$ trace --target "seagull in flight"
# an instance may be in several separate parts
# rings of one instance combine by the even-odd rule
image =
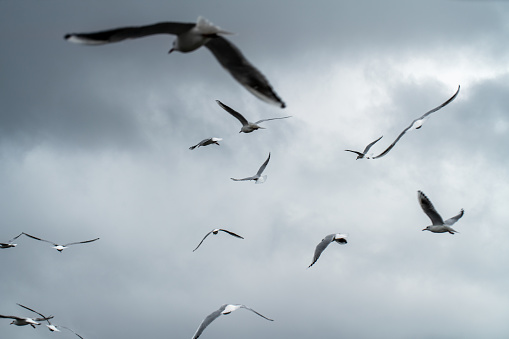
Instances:
[[[0,248],[10,248],[15,247],[18,245],[14,243],[13,244],[14,240],[15,240],[23,234],[24,233],[20,233],[20,234],[10,240],[6,243],[0,243]]]
[[[202,333],[209,324],[217,318],[222,315],[226,315],[240,308],[243,308],[251,311],[269,321],[274,321],[268,318],[248,307],[244,305],[236,304],[224,304],[217,310],[208,315],[202,322],[197,330],[194,335],[192,339],[197,339]]]
[[[217,229],[217,228],[207,233],[198,245],[193,251],[193,252],[197,250],[203,242],[210,234],[214,234],[214,235],[218,234],[219,231],[222,231],[235,237],[242,239],[244,239],[243,237],[237,234],[227,230],[223,229]]]
[[[80,338],[83,339],[81,336],[72,330],[64,326],[56,325],[50,324],[52,323],[48,320],[54,317],[46,317],[40,313],[30,308],[25,306],[18,303],[17,305],[33,312],[41,316],[42,318],[48,322],[48,325],[46,325],[51,332],[60,332],[60,329],[58,328],[63,328],[68,330],[72,332]]]
[[[435,209],[433,205],[426,195],[422,191],[418,191],[418,199],[419,203],[425,214],[429,217],[432,222],[432,225],[425,227],[422,231],[428,230],[434,233],[443,233],[447,232],[451,234],[458,233],[451,226],[457,222],[464,214],[464,210],[462,208],[459,214],[451,218],[444,221],[440,215]]]
[[[54,318],[52,317],[54,316],[39,318],[20,317],[14,316],[10,316],[0,315],[0,318],[6,318],[15,319],[9,324],[13,324],[17,326],[22,326],[29,325],[35,328],[35,325],[39,325],[41,324],[37,321],[42,321],[50,319]]]
[[[420,129],[426,120],[429,115],[439,110],[444,107],[450,103],[455,99],[458,94],[460,90],[460,86],[458,86],[456,93],[450,98],[446,101],[440,105],[432,109],[413,121],[408,127],[404,129],[390,146],[384,151],[380,154],[374,157],[373,159],[381,158],[387,154],[395,145],[408,130],[416,129]]]
[[[191,150],[193,150],[198,147],[205,146],[213,144],[220,145],[219,142],[220,141],[224,139],[220,138],[213,137],[211,138],[204,139],[197,144],[188,148]]]
[[[372,158],[366,155],[370,148],[384,136],[381,136],[381,137],[372,142],[366,146],[363,152],[360,152],[352,150],[346,150],[344,151],[352,152],[357,154],[356,160],[365,158],[370,159]]]
[[[256,184],[260,184],[266,181],[267,175],[265,175],[261,176],[267,165],[270,159],[270,153],[269,151],[269,155],[266,161],[262,164],[257,173],[253,176],[245,178],[239,179],[231,178],[232,180],[237,181],[245,181],[254,180]]]
[[[327,248],[329,244],[335,241],[336,242],[343,245],[347,243],[347,239],[346,241],[347,235],[345,234],[330,234],[323,238],[321,242],[317,245],[314,254],[313,261],[308,267],[308,268],[312,266],[316,263],[323,251]]]
[[[231,74],[235,80],[260,99],[285,109],[285,104],[275,92],[265,76],[247,60],[238,48],[222,36],[231,33],[223,30],[202,17],[199,17],[196,23],[164,22],[143,26],[137,26],[123,27],[107,30],[88,33],[73,33],[64,35],[64,39],[70,42],[91,45],[99,45],[118,42],[128,39],[134,39],[152,35],[163,34],[177,35],[169,52],[177,51],[184,53],[191,52],[204,46],[214,55],[223,68]]]
[[[90,240],[78,242],[75,242],[69,243],[62,245],[57,244],[51,241],[45,240],[31,235],[23,232],[23,234],[33,239],[49,243],[53,245],[53,249],[54,247],[57,251],[61,252],[65,249],[69,247],[67,246],[78,244],[89,243],[100,239],[101,238],[97,238]]]
[[[241,131],[240,129],[239,133],[245,132],[243,133],[249,133],[255,130],[260,129],[265,129],[265,128],[258,125],[260,123],[266,121],[279,119],[283,119],[291,117],[291,116],[280,117],[276,118],[264,119],[254,122],[256,123],[250,122],[241,114],[230,107],[224,104],[218,100],[216,100],[216,101],[220,107],[221,107],[241,122],[242,126]]]

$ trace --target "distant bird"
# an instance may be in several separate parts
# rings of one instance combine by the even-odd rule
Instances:
[[[451,218],[444,221],[435,209],[432,203],[422,191],[418,191],[418,199],[419,203],[425,214],[429,217],[432,222],[432,225],[428,226],[424,229],[422,231],[428,230],[434,233],[443,233],[448,232],[451,234],[458,233],[451,226],[457,222],[464,214],[464,210],[462,208],[459,214]]]
[[[90,240],[78,242],[69,243],[62,245],[57,244],[53,242],[39,238],[23,232],[23,234],[33,239],[53,244],[54,248],[60,252],[61,252],[65,249],[69,247],[67,246],[78,244],[82,244],[92,242],[100,239],[101,238],[97,238]]]
[[[245,119],[245,117],[238,112],[228,106],[223,104],[223,103],[218,100],[216,100],[216,101],[220,107],[221,107],[241,122],[242,126],[241,131],[240,129],[239,133],[245,132],[243,133],[249,133],[255,130],[260,129],[265,129],[265,128],[258,125],[260,123],[266,121],[279,119],[283,119],[291,117],[291,116],[280,117],[276,118],[263,119],[255,122],[255,123],[250,122]]]
[[[426,119],[430,114],[435,112],[439,110],[447,105],[455,99],[459,92],[460,86],[458,88],[455,94],[445,102],[429,111],[413,121],[410,126],[409,126],[403,130],[392,144],[384,151],[372,159],[376,159],[382,157],[388,153],[408,130],[415,129],[420,129],[424,123],[428,119]]]
[[[220,141],[224,139],[220,138],[213,137],[211,138],[204,139],[197,144],[188,148],[191,150],[193,150],[198,147],[205,146],[213,144],[220,145],[219,142]]]
[[[343,245],[347,243],[346,239],[347,235],[343,234],[330,234],[323,238],[321,242],[317,245],[314,254],[313,261],[308,267],[308,268],[312,266],[316,263],[320,256],[323,251],[327,248],[329,244],[335,241],[336,242]]]
[[[209,315],[204,319],[197,330],[192,339],[197,339],[202,333],[209,324],[217,318],[222,315],[226,315],[240,308],[243,308],[251,311],[262,317],[267,320],[272,321],[274,320],[270,319],[264,316],[250,308],[244,305],[234,304],[223,304],[220,308]]]
[[[129,39],[141,38],[147,36],[159,34],[171,34],[177,36],[169,53],[176,51],[184,53],[193,51],[203,46],[209,49],[219,62],[233,77],[237,81],[249,91],[262,100],[280,107],[284,108],[285,104],[275,92],[263,74],[246,59],[239,49],[220,35],[233,33],[225,31],[200,16],[195,23],[164,22],[143,26],[124,27],[90,33],[73,33],[64,35],[64,39],[71,42],[89,45],[99,45],[117,42]]]
[[[352,152],[357,154],[356,160],[364,158],[370,159],[371,158],[367,156],[367,153],[371,147],[383,137],[382,135],[380,138],[379,138],[367,145],[362,153],[357,151],[350,150],[346,150],[344,151]]]
[[[244,239],[243,237],[230,231],[223,229],[217,229],[217,228],[207,233],[198,245],[193,251],[193,252],[197,250],[203,242],[210,234],[214,234],[214,235],[218,234],[219,231],[222,231],[235,237],[242,239]]]
[[[14,241],[15,240],[23,234],[24,233],[20,233],[20,234],[10,240],[6,243],[0,243],[0,248],[11,248],[16,246],[18,245],[13,243]]]
[[[46,320],[48,323],[48,325],[46,325],[50,331],[55,332],[53,331],[60,332],[60,330],[48,320],[54,317],[49,318],[38,312],[30,308],[25,306],[18,303],[17,304],[17,305],[35,313],[41,316],[43,320],[40,321]]]
[[[35,325],[39,325],[41,324],[37,321],[42,321],[53,318],[53,316],[52,316],[45,318],[34,318],[24,317],[10,316],[0,315],[0,318],[6,318],[15,319],[9,324],[13,324],[17,326],[22,326],[29,325],[35,328]]]
[[[261,175],[265,169],[270,159],[270,151],[267,159],[262,165],[259,169],[257,173],[253,176],[245,178],[239,179],[231,178],[232,180],[237,181],[245,181],[254,180],[256,184],[260,184],[266,181],[267,175],[265,175],[261,176]]]

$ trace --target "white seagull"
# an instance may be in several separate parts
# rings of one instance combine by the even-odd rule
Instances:
[[[137,26],[125,27],[89,33],[73,33],[64,35],[64,39],[71,42],[89,45],[99,45],[117,42],[129,39],[141,38],[147,36],[159,34],[166,34],[177,35],[169,52],[178,51],[184,53],[193,51],[202,46],[208,48],[222,66],[243,86],[253,94],[262,100],[280,107],[284,108],[285,104],[275,92],[263,74],[250,63],[236,46],[220,35],[225,34],[231,34],[199,16],[196,23],[164,22],[143,26]]]
[[[213,144],[220,145],[219,142],[220,141],[224,139],[220,138],[213,137],[211,138],[204,139],[197,144],[188,148],[191,150],[193,150],[198,147],[205,146]]]
[[[227,230],[223,229],[217,229],[217,228],[207,233],[198,245],[193,251],[193,252],[197,250],[203,242],[210,234],[214,234],[214,235],[218,234],[219,231],[222,231],[235,237],[242,239],[244,239],[243,237],[237,234]]]
[[[54,317],[52,317],[50,318],[45,316],[42,314],[30,308],[25,306],[18,303],[17,304],[17,305],[35,313],[41,316],[41,321],[46,320],[48,323],[48,325],[46,325],[50,331],[55,332],[53,331],[60,332],[60,330],[48,320]]]
[[[40,318],[19,317],[15,316],[10,316],[0,315],[0,318],[6,318],[15,319],[9,324],[13,324],[17,326],[22,326],[29,325],[35,328],[35,325],[39,325],[41,324],[37,321],[42,321],[53,318],[53,316]]]
[[[243,308],[251,311],[262,317],[267,320],[272,321],[274,319],[270,319],[264,316],[250,308],[244,305],[236,304],[224,304],[217,310],[207,316],[202,322],[192,338],[193,339],[197,339],[202,333],[209,324],[217,318],[222,315],[226,315],[240,308]]]
[[[69,246],[71,245],[87,243],[95,241],[100,239],[101,238],[97,238],[90,240],[78,242],[75,242],[69,243],[62,245],[57,244],[51,241],[45,240],[31,235],[23,232],[23,234],[33,239],[49,243],[53,245],[52,249],[53,248],[54,248],[58,251],[61,252]]]
[[[451,234],[458,233],[451,226],[457,222],[464,214],[464,210],[462,208],[459,214],[451,218],[444,221],[440,215],[435,209],[432,203],[422,191],[418,191],[418,199],[421,207],[424,212],[430,219],[432,221],[432,225],[426,227],[422,231],[428,230],[434,233],[443,233],[448,232]]]
[[[239,179],[231,178],[232,180],[237,181],[245,181],[254,180],[256,184],[260,184],[266,181],[267,175],[265,175],[261,176],[267,165],[270,159],[270,153],[269,151],[269,155],[266,161],[262,164],[257,173],[253,176],[245,178]]]
[[[327,248],[329,244],[335,241],[336,242],[343,245],[347,243],[346,239],[347,235],[345,234],[341,234],[337,233],[339,234],[332,234],[328,235],[324,238],[322,240],[316,247],[314,254],[313,261],[308,267],[308,268],[315,264],[319,258],[322,252]]]
[[[396,139],[387,149],[377,156],[372,159],[376,159],[382,157],[388,153],[408,130],[415,129],[420,129],[426,120],[426,119],[430,114],[435,112],[444,107],[454,100],[458,94],[460,89],[459,85],[456,93],[450,98],[446,101],[440,105],[432,109],[413,121],[409,126],[402,131]]]
[[[17,244],[13,243],[14,241],[15,240],[23,234],[24,233],[20,233],[20,234],[10,240],[6,243],[0,243],[0,248],[11,248],[17,246]]]
[[[384,136],[381,136],[381,137],[372,142],[366,146],[363,152],[360,152],[352,150],[346,150],[344,151],[352,152],[357,154],[356,160],[364,158],[370,159],[370,157],[366,156],[370,148]]]
[[[274,118],[264,119],[254,122],[256,123],[250,122],[241,114],[230,107],[224,104],[218,100],[216,100],[216,101],[220,107],[221,107],[241,122],[242,126],[241,131],[240,129],[239,133],[245,132],[243,133],[249,133],[255,130],[260,129],[265,129],[265,128],[258,125],[260,123],[266,121],[272,120],[283,119],[291,117],[291,116],[280,117]]]

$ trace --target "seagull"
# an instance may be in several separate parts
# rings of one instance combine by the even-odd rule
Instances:
[[[251,311],[262,317],[267,320],[272,321],[274,319],[270,319],[264,316],[250,308],[244,305],[236,304],[224,304],[217,310],[208,315],[202,322],[197,330],[194,335],[192,339],[197,339],[202,333],[209,324],[217,318],[222,315],[226,315],[240,308],[243,308]]]
[[[396,139],[387,149],[377,156],[372,159],[376,159],[382,157],[388,153],[408,130],[415,129],[420,129],[430,114],[435,112],[439,110],[447,105],[455,99],[459,92],[461,86],[458,86],[456,93],[450,98],[446,101],[440,105],[432,109],[413,121],[409,126],[402,131]]]
[[[261,175],[265,169],[270,159],[270,151],[267,159],[261,166],[256,174],[256,175],[250,177],[239,179],[231,178],[232,180],[237,181],[243,181],[254,180],[256,184],[260,184],[266,181],[267,175],[265,175],[261,176]]]
[[[177,51],[184,53],[191,52],[202,46],[208,48],[225,70],[229,72],[235,80],[260,99],[285,109],[285,104],[275,92],[265,76],[247,60],[238,48],[220,35],[233,34],[224,30],[200,16],[195,23],[164,22],[143,26],[137,26],[125,27],[89,33],[73,33],[64,35],[64,39],[70,42],[91,45],[99,45],[118,42],[128,39],[132,39],[159,34],[169,34],[177,35],[169,52]]]
[[[218,100],[216,100],[216,101],[220,107],[221,107],[241,122],[242,126],[241,131],[240,129],[239,133],[245,132],[243,133],[249,133],[255,130],[260,129],[265,129],[265,128],[258,125],[260,123],[266,121],[279,119],[283,119],[291,117],[291,116],[280,117],[276,118],[264,119],[257,121],[254,123],[247,121],[243,115],[224,104]]]
[[[27,236],[36,240],[43,241],[48,243],[53,244],[54,248],[60,252],[61,252],[66,248],[71,245],[87,243],[95,241],[100,239],[101,238],[97,238],[90,240],[78,242],[69,243],[62,245],[57,244],[53,242],[36,237],[23,232],[23,234]]]
[[[380,138],[379,138],[367,145],[362,153],[357,151],[349,150],[344,150],[346,151],[355,153],[358,155],[356,159],[356,160],[364,158],[371,159],[370,157],[366,156],[367,153],[371,147],[383,137],[382,135]]]
[[[48,320],[52,318],[53,317],[49,318],[34,310],[28,307],[22,305],[18,303],[17,305],[33,312],[41,316],[42,318],[40,319],[45,320],[48,322],[48,325],[46,325],[50,331],[55,332],[53,331],[60,332],[60,330]]]
[[[20,234],[10,240],[6,243],[0,243],[0,248],[11,248],[16,246],[18,245],[13,243],[17,238],[23,234],[24,233],[20,233]]]
[[[326,249],[328,245],[334,241],[338,243],[343,245],[347,243],[346,236],[348,235],[344,234],[332,234],[328,235],[324,238],[322,240],[316,247],[313,259],[313,261],[308,267],[308,268],[315,264],[316,262],[319,258],[322,252]]]
[[[222,231],[240,239],[244,239],[243,237],[230,231],[223,229],[217,229],[217,228],[207,233],[198,245],[193,251],[193,252],[197,250],[203,242],[211,233],[215,235],[218,234],[219,231]]]
[[[451,218],[444,221],[437,211],[435,209],[433,205],[426,195],[422,191],[418,191],[418,198],[420,205],[424,212],[432,221],[432,225],[428,226],[424,229],[422,231],[428,230],[434,233],[443,233],[448,232],[451,234],[458,233],[451,226],[457,222],[464,214],[464,210],[462,208],[459,214]]]
[[[224,139],[220,138],[213,137],[211,138],[204,139],[197,144],[188,148],[191,150],[193,150],[198,147],[205,146],[213,144],[220,145],[219,142],[220,141]]]
[[[29,325],[35,328],[35,325],[39,325],[41,324],[37,321],[42,321],[53,318],[53,316],[40,318],[35,318],[11,316],[0,315],[0,318],[8,318],[15,319],[9,324],[13,324],[17,326],[22,326]]]

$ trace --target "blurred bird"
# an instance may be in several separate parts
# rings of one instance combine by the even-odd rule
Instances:
[[[10,240],[6,243],[0,243],[0,248],[10,248],[15,247],[18,245],[13,243],[14,241],[15,240],[23,234],[24,233],[20,233],[20,234]]]
[[[100,239],[101,238],[97,238],[90,240],[78,242],[69,243],[62,245],[57,244],[53,242],[39,238],[23,232],[23,234],[33,239],[45,242],[52,244],[57,251],[61,252],[65,249],[69,247],[67,246],[78,244],[82,244],[92,242]]]
[[[10,316],[0,315],[0,318],[6,318],[15,319],[9,324],[13,324],[17,326],[22,326],[29,325],[35,328],[35,325],[39,325],[41,324],[37,321],[42,321],[53,318],[53,316],[52,316],[45,318],[34,318],[24,317]]]
[[[217,228],[207,233],[198,245],[193,251],[193,252],[197,250],[203,242],[210,234],[214,234],[214,235],[218,234],[219,231],[222,231],[235,237],[242,239],[244,239],[243,237],[230,231],[223,229],[217,229]]]
[[[457,222],[464,214],[464,210],[462,208],[459,214],[445,221],[444,222],[442,218],[435,209],[433,205],[426,195],[422,191],[418,191],[418,200],[423,211],[429,217],[432,222],[432,225],[425,227],[422,231],[428,230],[434,233],[443,233],[448,232],[451,234],[458,233],[451,226]]]
[[[220,145],[219,142],[220,141],[224,139],[220,138],[213,137],[211,138],[204,139],[197,144],[188,148],[191,150],[193,150],[198,147],[205,146],[213,144]]]
[[[352,152],[357,154],[356,160],[364,158],[370,159],[370,157],[366,156],[367,153],[371,147],[383,137],[382,135],[380,138],[379,138],[367,145],[362,153],[357,151],[350,150],[346,150],[344,151]]]
[[[312,266],[316,263],[320,256],[323,251],[327,248],[329,244],[335,241],[336,242],[343,245],[347,243],[346,236],[348,235],[344,234],[330,234],[323,238],[321,242],[317,245],[314,254],[313,261],[308,267],[308,268]]]
[[[260,184],[266,181],[267,175],[265,175],[261,176],[261,175],[265,169],[270,159],[270,151],[267,159],[262,165],[259,169],[257,173],[253,176],[245,178],[239,179],[231,178],[232,180],[237,181],[245,181],[254,180],[256,184]]]

